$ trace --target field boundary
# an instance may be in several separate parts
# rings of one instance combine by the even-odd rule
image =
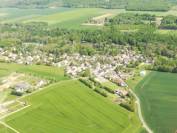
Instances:
[[[136,100],[135,102],[137,106],[137,110],[138,114],[140,120],[143,125],[143,126],[146,130],[148,133],[154,133],[150,127],[148,125],[143,117],[142,113],[140,100],[138,96],[136,94],[131,88],[130,91],[132,93]],[[139,87],[143,88],[144,86],[150,79],[146,79],[148,80],[144,82],[142,86]],[[145,78],[151,74],[151,72],[145,77]]]
[[[141,109],[140,99],[138,97],[131,89],[130,91],[134,96],[136,98],[136,102],[135,103],[137,104],[138,114],[139,118],[142,123],[144,128],[149,132],[147,133],[153,133],[153,132],[149,126],[148,126],[143,117]]]
[[[15,132],[16,133],[21,133],[7,124],[1,121],[0,120],[0,124],[1,124],[6,127]]]

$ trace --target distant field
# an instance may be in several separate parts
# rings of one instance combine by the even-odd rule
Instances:
[[[63,28],[76,28],[74,29],[83,28],[94,28],[97,26],[83,26],[82,24],[88,20],[89,19],[95,17],[99,17],[100,15],[111,14],[116,15],[116,14],[129,12],[136,13],[141,13],[141,14],[145,13],[154,14],[158,16],[163,16],[171,14],[173,15],[177,15],[177,10],[172,10],[165,12],[145,11],[127,11],[124,9],[111,9],[91,8],[65,8],[61,7],[60,8],[56,8],[36,9],[27,9],[7,8],[0,8],[0,22],[2,23],[11,22],[9,23],[18,22],[22,22],[26,23],[27,22],[46,22],[51,26],[55,26]]]
[[[121,132],[129,133],[131,130],[131,133],[137,133],[141,130],[141,126],[138,119],[134,114],[127,111],[119,107],[108,101],[101,96],[95,93],[87,87],[78,81],[71,80],[69,81],[62,81],[59,83],[54,84],[48,87],[44,90],[29,97],[25,98],[32,106],[7,118],[5,121],[11,126],[20,132],[27,133],[31,132],[36,133],[46,133],[65,132],[65,133],[72,132],[78,132],[91,133],[95,132],[100,133],[110,132],[114,133]]]
[[[156,133],[174,133],[177,129],[177,102],[177,75],[175,74],[168,73],[152,72],[143,80],[136,86],[135,91],[139,97],[141,101],[142,111],[145,119],[148,124],[153,130]]]
[[[89,19],[93,17],[99,16],[108,13],[116,14],[125,10],[117,9],[110,9],[90,8],[65,8],[59,7],[61,8],[56,8],[52,9],[48,8],[49,9],[27,9],[7,8],[0,8],[0,18],[1,22],[6,23],[6,22],[10,23],[15,22],[25,22],[23,23],[30,22],[47,22],[49,25],[54,26],[65,28],[79,28],[83,27],[82,24],[83,23]]]
[[[164,29],[160,29],[156,31],[158,32],[156,33],[165,34],[177,35],[177,30],[164,30],[166,29],[162,30]]]

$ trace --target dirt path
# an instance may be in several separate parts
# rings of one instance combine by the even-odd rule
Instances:
[[[141,107],[140,100],[135,93],[131,90],[130,91],[134,96],[136,98],[136,102],[138,110],[138,114],[139,118],[142,123],[144,128],[146,129],[148,133],[153,133],[153,132],[147,124],[144,119],[142,114]]]

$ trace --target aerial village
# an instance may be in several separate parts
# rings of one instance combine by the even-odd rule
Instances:
[[[152,63],[152,60],[145,58],[142,54],[138,54],[134,51],[127,49],[123,49],[120,54],[115,56],[105,55],[95,55],[91,56],[81,55],[78,53],[70,54],[64,54],[60,56],[56,57],[54,54],[50,53],[50,54],[43,52],[38,49],[34,50],[33,52],[17,53],[15,47],[7,50],[0,48],[0,61],[8,63],[8,62],[12,63],[13,62],[18,64],[31,65],[38,65],[42,64],[57,67],[63,67],[65,70],[65,74],[70,77],[74,79],[78,79],[82,78],[81,82],[82,80],[91,77],[94,79],[89,80],[89,84],[86,80],[82,83],[86,83],[89,87],[94,88],[95,91],[106,97],[107,97],[107,91],[116,96],[116,101],[119,103],[125,102],[125,100],[130,102],[129,93],[128,86],[125,81],[134,75],[134,71],[127,69],[130,64],[135,64],[136,62],[149,64]],[[32,79],[35,81],[24,80],[23,75],[18,73],[14,73],[7,77],[8,81],[4,79],[1,84],[2,84],[3,88],[12,88],[12,94],[15,95],[21,96],[28,93],[31,93],[45,86],[51,82],[43,79],[38,78],[37,80],[35,76],[28,77],[28,79]],[[118,87],[111,90],[106,86],[101,85],[107,82],[114,83]],[[140,74],[143,76],[147,73],[143,70]],[[89,71],[89,75],[84,75],[85,71]],[[105,88],[105,90],[100,90],[96,88]]]

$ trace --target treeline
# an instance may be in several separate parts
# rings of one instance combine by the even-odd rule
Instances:
[[[88,7],[86,8],[90,7],[105,8],[125,8],[126,4],[127,4],[127,0],[81,0],[83,1],[77,0],[63,0],[63,6],[68,7]]]
[[[1,24],[0,27],[0,40],[7,39],[14,39],[18,40],[22,42],[33,42],[43,44],[55,43],[59,42],[60,43],[62,42],[66,44],[74,44],[78,43],[79,44],[86,43],[90,43],[94,45],[97,49],[101,48],[100,44],[101,45],[106,47],[106,44],[123,45],[129,45],[136,46],[144,44],[153,43],[161,43],[165,44],[176,45],[177,40],[177,36],[176,35],[166,34],[158,34],[156,31],[156,27],[152,25],[147,25],[135,32],[122,32],[118,30],[116,26],[109,26],[105,28],[101,29],[89,30],[88,29],[82,30],[73,30],[56,28],[52,29],[48,27],[46,23],[29,23],[27,24]]]
[[[52,6],[57,6],[72,7],[91,8],[105,8],[114,9],[112,8],[121,9],[131,10],[148,11],[165,11],[169,10],[171,6],[176,4],[176,2],[172,0],[168,1],[169,0],[2,0],[0,7],[13,7],[28,8],[32,8],[30,7],[37,8],[44,8]]]
[[[123,13],[121,14],[120,14],[110,19],[109,20],[107,23],[107,25],[113,25],[128,24],[138,25],[141,24],[145,24],[149,23],[149,24],[156,20],[156,16],[155,15],[145,14],[141,14],[127,13]]]
[[[142,11],[168,11],[170,8],[172,3],[170,1],[164,0],[129,0],[128,4],[126,8],[126,10]]]
[[[158,71],[164,72],[168,72],[177,73],[177,59],[175,58],[176,59],[172,58],[169,58],[161,56],[159,57],[157,57],[155,61],[154,65],[151,69]]]
[[[161,22],[160,28],[167,29],[171,29],[176,30],[177,28],[177,16],[169,15],[168,16],[164,16]]]

